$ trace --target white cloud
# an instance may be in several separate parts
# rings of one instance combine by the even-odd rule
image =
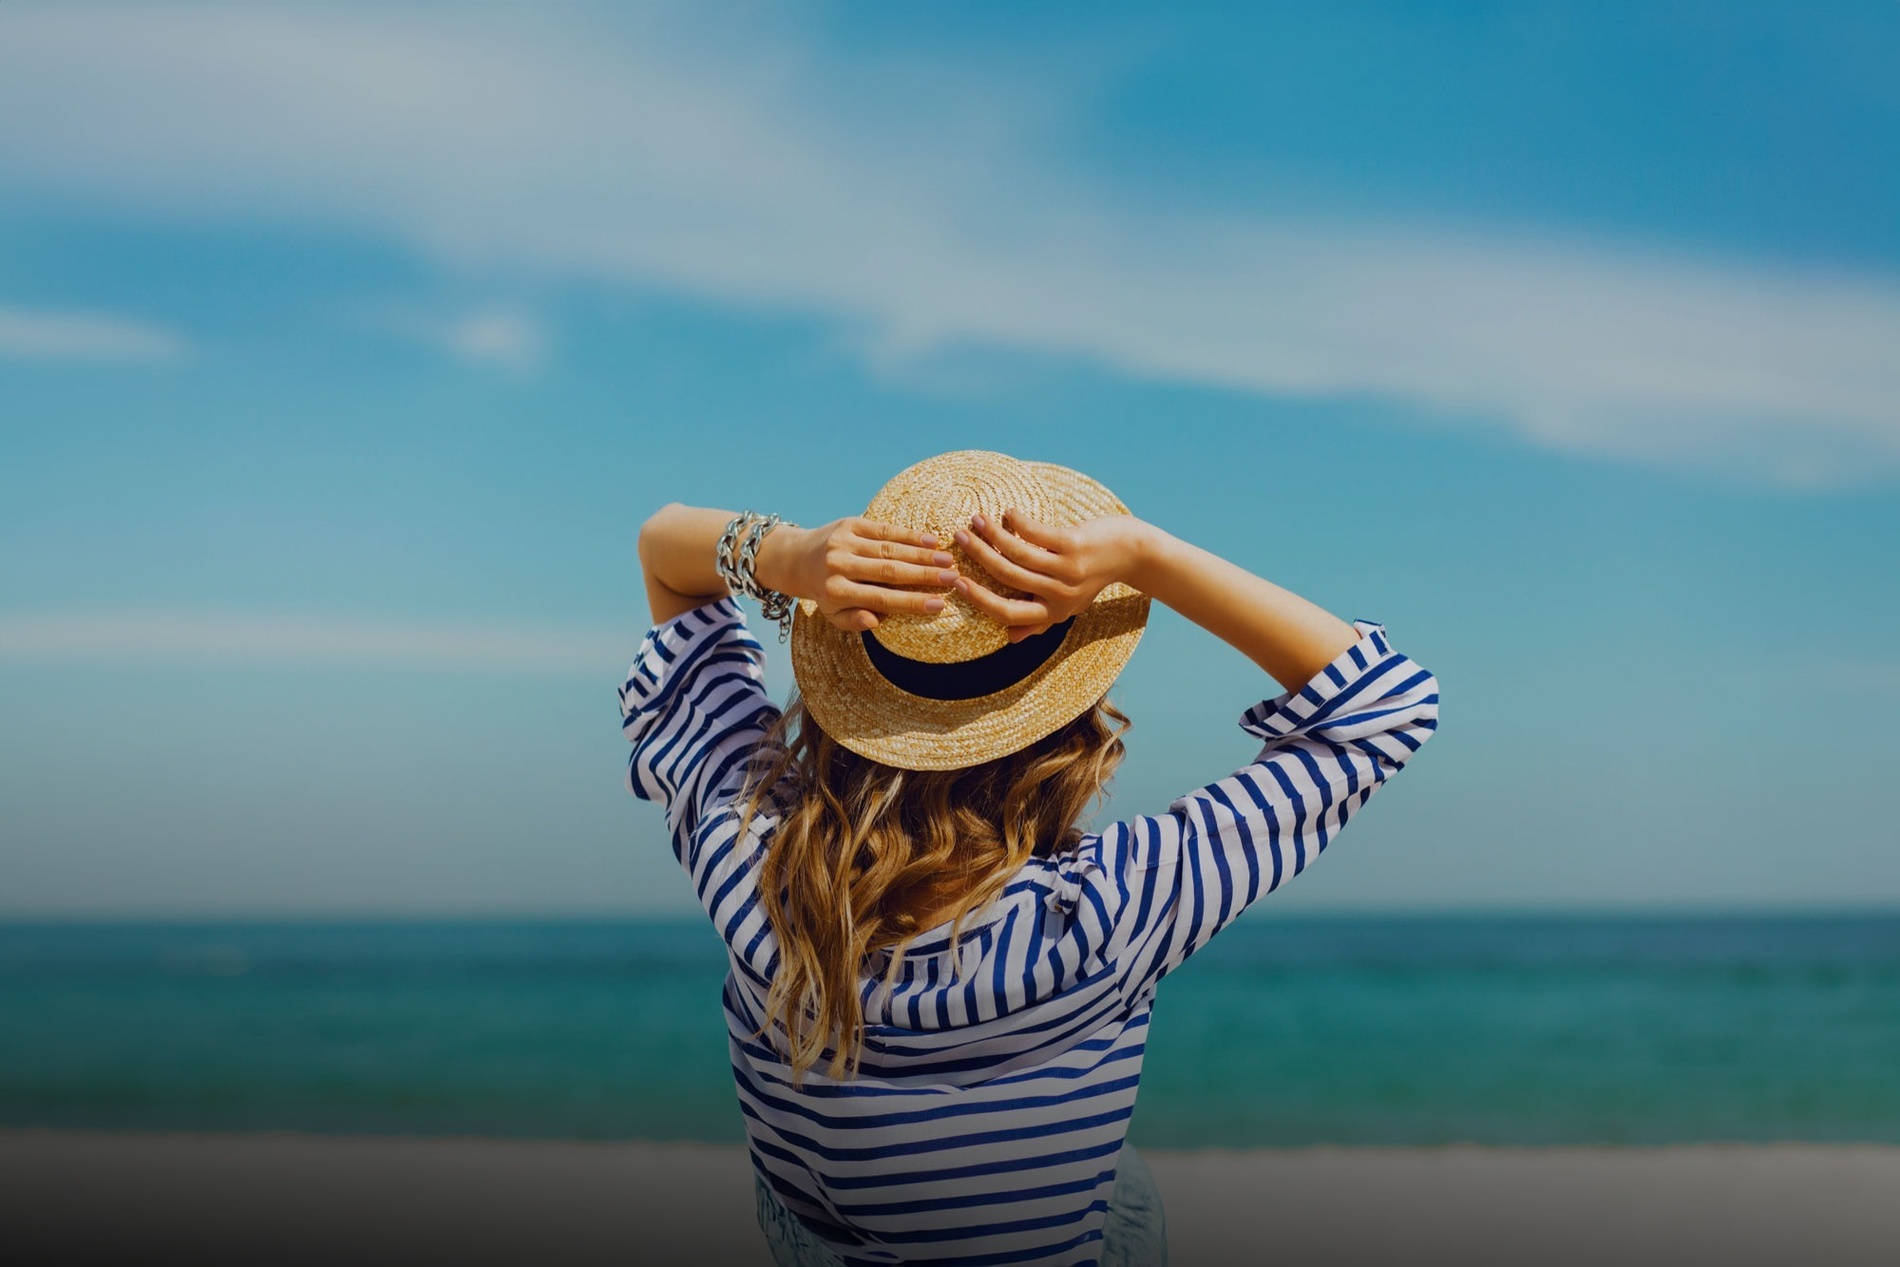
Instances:
[[[37,360],[108,361],[146,362],[170,360],[184,355],[188,343],[178,334],[141,322],[97,313],[35,310],[0,305],[0,358]]]
[[[469,314],[449,323],[442,331],[444,346],[456,355],[468,361],[493,364],[518,371],[531,370],[539,364],[544,352],[545,336],[539,325],[522,314],[497,309]]]
[[[441,622],[407,622],[193,612],[120,612],[16,614],[0,616],[0,661],[181,661],[401,667],[417,669],[598,676],[623,668],[635,640],[602,631]]]
[[[517,373],[530,373],[542,364],[549,339],[542,324],[532,316],[512,308],[492,306],[469,311],[453,317],[425,315],[401,305],[382,308],[369,314],[367,325],[421,343],[468,363],[500,368]]]
[[[1506,428],[1534,443],[1627,459],[1734,469],[1802,485],[1890,475],[1900,469],[1900,288],[1891,279],[1824,275],[1559,238],[1131,208],[1127,199],[1066,169],[1037,143],[1050,92],[935,72],[902,75],[829,62],[794,36],[693,38],[679,13],[561,10],[33,6],[0,7],[0,185],[179,216],[263,218],[381,235],[477,270],[530,271],[663,288],[758,310],[822,314],[860,333],[873,355],[903,357],[961,344],[1086,357],[1126,374],[1268,394],[1372,396],[1428,409],[1442,422]],[[504,322],[463,329],[462,352],[519,362],[534,341]]]

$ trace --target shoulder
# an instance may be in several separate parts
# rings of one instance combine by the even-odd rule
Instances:
[[[637,716],[666,710],[679,692],[708,678],[723,678],[739,686],[754,686],[762,698],[764,650],[747,626],[742,610],[730,596],[707,604],[651,628],[643,640],[619,692],[623,720],[631,724]]]
[[[619,693],[623,736],[634,747],[628,769],[628,787],[637,797],[664,802],[674,814],[675,829],[703,824],[706,814],[737,793],[746,780],[761,745],[779,719],[779,711],[765,691],[762,647],[751,634],[736,602],[726,597],[653,627],[646,636]]]

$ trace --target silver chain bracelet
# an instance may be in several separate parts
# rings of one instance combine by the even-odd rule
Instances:
[[[762,515],[746,509],[728,523],[715,548],[715,567],[731,594],[748,596],[760,604],[762,617],[779,624],[781,642],[788,640],[795,599],[790,595],[763,587],[756,578],[757,554],[766,535],[786,521],[776,514]]]

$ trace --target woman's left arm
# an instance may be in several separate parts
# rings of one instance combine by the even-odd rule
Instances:
[[[817,602],[820,612],[840,628],[856,632],[876,628],[882,615],[899,612],[933,615],[946,604],[939,591],[947,590],[957,580],[951,555],[941,550],[935,538],[852,516],[810,530],[782,524],[764,536],[756,559],[755,578],[766,588]],[[658,625],[727,595],[727,589],[715,566],[714,551],[734,512],[673,504],[663,507],[645,522],[640,532],[638,547],[653,622]]]

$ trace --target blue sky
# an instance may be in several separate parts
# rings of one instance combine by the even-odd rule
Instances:
[[[1900,902],[1900,856],[1887,800],[1900,689],[1900,304],[1900,18],[1885,6],[955,6],[668,7],[4,5],[0,17],[0,913],[10,915],[688,910],[654,813],[623,793],[613,688],[645,625],[632,546],[639,520],[663,500],[771,507],[806,523],[856,511],[897,468],[947,447],[986,447],[1089,469],[1146,516],[1352,616],[1376,617],[1444,682],[1444,732],[1312,873],[1274,899],[1284,909],[1858,905]],[[1163,614],[1116,691],[1137,722],[1112,809],[1146,813],[1250,756],[1233,718],[1272,687],[1238,656]]]

